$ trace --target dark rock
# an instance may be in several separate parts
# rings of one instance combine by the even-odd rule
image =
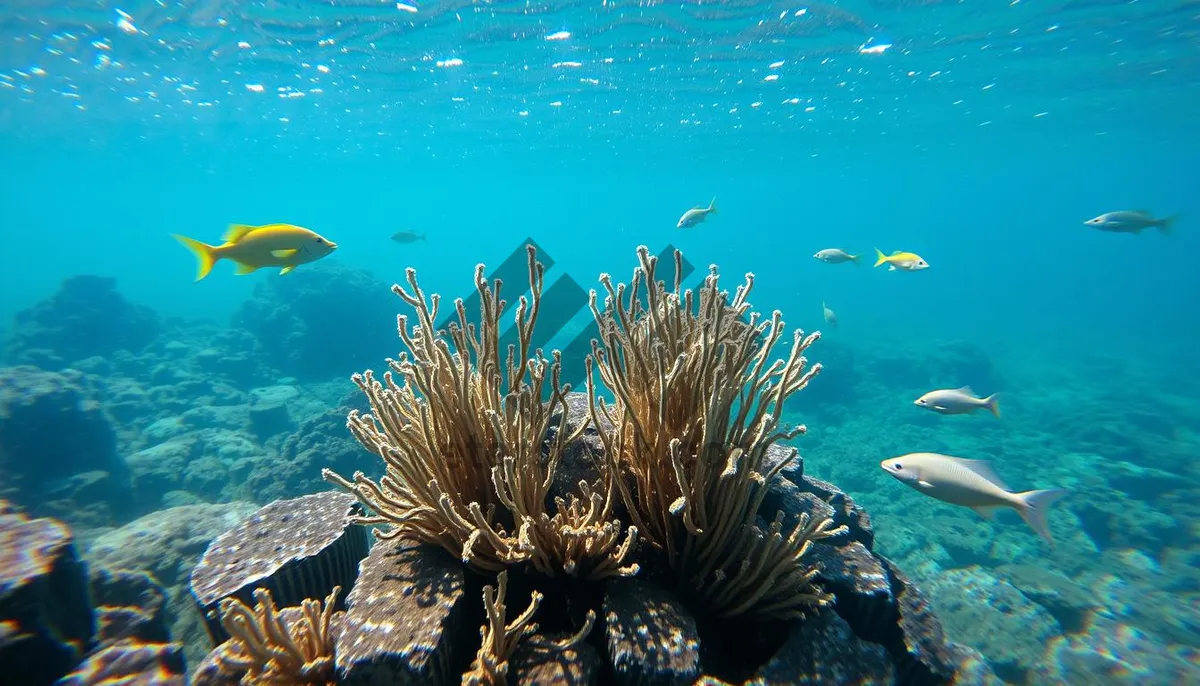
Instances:
[[[439,547],[419,545],[398,537],[376,543],[361,566],[361,573],[347,601],[347,610],[337,639],[336,656],[338,682],[341,686],[375,684],[457,684],[461,670],[453,668],[470,659],[471,636],[477,625],[471,619],[479,598],[464,594],[465,577],[461,562]]]
[[[821,568],[816,580],[825,591],[836,595],[835,609],[850,625],[858,637],[869,641],[880,642],[884,640],[896,615],[896,604],[891,589],[891,581],[880,560],[861,543],[855,541],[840,547],[815,542],[807,555]]]
[[[759,686],[853,684],[857,686],[888,685],[895,683],[895,672],[889,656],[882,646],[859,639],[837,613],[827,610],[792,623],[787,641],[771,660],[759,670],[753,683]]]
[[[110,505],[113,512],[124,513],[129,499],[128,470],[116,451],[116,433],[106,414],[85,389],[83,375],[77,372],[55,373],[29,367],[0,368],[0,483],[9,497],[38,513],[41,503],[82,488],[89,502],[103,501]],[[93,487],[98,479],[86,478],[77,484],[69,481],[78,474],[97,471],[108,473],[105,493],[97,493]]]
[[[96,609],[98,628],[96,639],[102,646],[126,639],[135,639],[139,642],[152,643],[166,643],[171,640],[166,618],[167,591],[152,577],[144,572],[124,570],[109,570],[93,565],[90,575],[90,586],[92,602]]]
[[[601,476],[605,452],[603,441],[591,421],[588,396],[584,393],[574,392],[566,395],[567,411],[567,421],[566,430],[569,435],[578,430],[581,424],[587,425],[580,437],[566,445],[551,487],[547,495],[547,505],[552,508],[555,498],[580,493],[579,482],[584,481],[602,493]],[[547,448],[556,437],[561,425],[561,413],[552,417],[550,429],[547,433]]]
[[[215,646],[228,638],[216,615],[219,601],[232,596],[253,607],[253,589],[268,588],[278,607],[298,606],[305,598],[324,598],[336,586],[343,588],[338,603],[354,585],[359,562],[367,553],[368,542],[365,528],[349,523],[350,516],[361,511],[354,496],[337,492],[328,491],[289,500],[272,502],[211,542],[190,578],[190,588]]]
[[[48,684],[68,673],[77,665],[90,645],[96,627],[88,596],[87,572],[76,555],[72,534],[64,524],[50,519],[31,519],[19,514],[0,514],[0,675],[7,683],[29,685]]]
[[[600,676],[601,659],[597,650],[589,643],[582,641],[569,648],[563,649],[544,645],[544,640],[561,640],[564,636],[546,637],[536,634],[521,641],[510,660],[509,682],[518,686],[541,686],[547,684],[566,686],[589,686],[596,683]]]
[[[942,626],[924,595],[896,566],[885,558],[880,558],[891,580],[892,592],[897,601],[898,619],[888,630],[883,642],[890,655],[897,670],[897,684],[915,685],[952,684],[956,675],[959,656],[945,638]]]
[[[251,393],[251,403],[248,413],[251,430],[260,441],[265,441],[273,436],[291,431],[295,426],[289,413],[288,404],[298,396],[298,392],[293,386],[275,386],[255,389]]]
[[[149,686],[186,686],[186,669],[183,648],[178,644],[144,643],[126,640],[105,647],[90,655],[76,670],[59,682],[55,686],[87,686],[111,684],[135,684]]]
[[[118,350],[139,351],[153,341],[159,332],[161,324],[158,316],[149,308],[130,304],[116,290],[116,281],[111,278],[88,275],[67,278],[54,295],[30,308],[17,313],[13,330],[5,348],[5,358],[15,363],[34,364],[45,369],[60,370],[74,362],[98,355],[108,355]]]
[[[812,493],[830,504],[835,513],[833,522],[835,527],[845,525],[849,530],[849,538],[861,542],[868,550],[873,548],[874,532],[869,514],[864,510],[849,496],[832,484],[809,476],[804,476],[801,481],[795,482],[803,491]]]
[[[637,578],[615,580],[608,583],[603,604],[603,613],[609,662],[613,667],[615,683],[627,686],[656,686],[692,684],[700,675],[700,642],[696,622],[673,591],[650,581]]]

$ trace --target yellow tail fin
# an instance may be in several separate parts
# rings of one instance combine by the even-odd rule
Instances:
[[[177,234],[172,234],[177,240],[194,253],[198,261],[198,268],[196,281],[202,280],[209,274],[218,257],[215,251],[215,247],[193,239]]]
[[[877,267],[887,262],[887,257],[882,251],[877,248],[875,249],[877,256],[877,260],[873,266]]]

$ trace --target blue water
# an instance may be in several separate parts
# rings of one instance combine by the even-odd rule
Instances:
[[[169,233],[217,242],[227,224],[289,222],[314,229],[341,246],[330,260],[368,270],[390,284],[414,266],[426,291],[466,296],[475,264],[497,265],[531,236],[557,261],[550,279],[569,274],[587,290],[603,271],[628,281],[637,245],[680,248],[699,269],[716,262],[731,285],[753,271],[756,310],[782,310],[791,327],[822,328],[821,301],[836,310],[840,324],[818,346],[934,355],[943,340],[978,345],[1017,387],[1002,389],[1025,409],[1005,418],[1008,439],[1045,432],[1044,415],[1100,406],[1119,418],[1123,408],[1169,394],[1179,413],[1153,409],[1177,430],[1173,460],[1194,459],[1199,428],[1200,230],[1200,6],[1176,1],[959,3],[883,0],[847,2],[412,2],[412,12],[387,2],[207,2],[15,3],[0,10],[0,328],[76,273],[115,276],[122,295],[168,316],[227,323],[257,285],[281,278],[270,270],[235,277],[228,261],[196,284],[194,259]],[[1103,233],[1082,224],[1102,212],[1137,208],[1179,217],[1173,235]],[[907,390],[844,409],[868,435],[887,438],[895,429],[878,402],[912,403]],[[932,267],[918,274],[871,268],[875,248],[918,252]],[[1196,512],[1160,504],[1180,525],[1176,553],[1197,554]],[[897,483],[867,480],[865,502],[920,498]],[[692,229],[675,229],[679,215],[716,197],[719,213]],[[810,256],[828,246],[862,254],[863,265],[825,265]],[[1160,464],[1194,494],[1196,471],[1181,464]],[[1105,379],[1085,362],[1097,356],[1118,360],[1121,372]],[[885,447],[863,444],[862,473],[872,475]],[[1057,461],[1072,439],[1061,436],[1048,455],[1026,456],[1029,465]],[[1181,579],[1177,599],[1196,612],[1198,587]],[[388,238],[400,229],[428,234],[428,241],[401,245]],[[1003,529],[1033,547],[1035,538],[1007,519]],[[986,430],[959,424],[953,429],[969,439]],[[1031,466],[1020,486],[1048,477]]]

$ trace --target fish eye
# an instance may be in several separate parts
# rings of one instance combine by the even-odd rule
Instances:
[[[894,463],[893,466],[896,471],[898,471],[902,470],[902,465],[898,463]]]
[[[324,242],[322,238],[321,237],[317,237],[316,240],[317,243],[322,243]]]

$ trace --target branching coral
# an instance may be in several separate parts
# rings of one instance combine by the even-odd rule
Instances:
[[[304,684],[333,684],[334,644],[331,628],[336,598],[341,589],[336,586],[323,603],[314,599],[304,600],[294,621],[285,621],[283,612],[277,611],[269,591],[261,588],[253,592],[257,602],[253,610],[238,599],[223,599],[220,608],[222,625],[231,637],[229,649],[219,654],[218,660],[221,670],[228,674],[242,674],[241,683],[247,686],[294,686]]]
[[[535,591],[527,608],[511,622],[506,625],[506,607],[504,603],[507,593],[507,572],[501,572],[498,576],[498,589],[489,585],[484,587],[483,596],[487,622],[480,630],[482,641],[472,668],[462,676],[463,686],[502,686],[507,683],[509,660],[522,640],[528,640],[537,630],[537,625],[530,623],[544,596]],[[595,612],[589,611],[582,629],[571,637],[557,642],[538,640],[535,645],[545,648],[567,649],[584,640],[593,628]]]
[[[812,605],[829,599],[810,584],[815,572],[803,559],[813,541],[834,534],[829,520],[810,521],[805,516],[785,530],[782,512],[765,531],[756,526],[756,515],[771,480],[794,459],[795,453],[773,465],[766,460],[768,447],[803,433],[804,427],[781,429],[779,416],[788,397],[805,387],[821,366],[808,367],[803,352],[820,337],[796,330],[786,359],[771,356],[785,331],[779,311],[764,323],[747,301],[754,282],[750,273],[730,301],[728,291],[719,291],[715,265],[697,295],[691,290],[681,291],[682,255],[676,250],[674,288],[656,280],[656,261],[642,245],[631,286],[615,285],[607,274],[600,275],[607,297],[602,311],[593,290],[590,305],[601,332],[587,366],[592,416],[604,442],[610,484],[616,487],[641,535],[663,551],[684,582],[715,615],[796,616]],[[610,406],[597,396],[596,372],[615,398]]]
[[[425,297],[412,268],[407,271],[408,290],[396,284],[392,289],[416,314],[411,328],[407,316],[398,317],[398,334],[407,348],[380,381],[369,371],[353,379],[370,400],[371,414],[350,413],[347,424],[358,441],[385,461],[388,471],[377,483],[358,471],[350,481],[327,469],[322,472],[326,479],[354,493],[375,514],[358,518],[359,523],[393,525],[376,533],[383,538],[405,535],[444,547],[480,571],[497,572],[512,564],[527,562],[544,574],[566,573],[590,578],[636,573],[637,567],[622,564],[636,540],[637,530],[629,527],[622,540],[621,522],[610,517],[611,490],[602,495],[586,491],[557,502],[558,510],[552,517],[546,510],[547,496],[566,444],[580,436],[585,422],[572,434],[561,430],[547,447],[544,440],[556,414],[566,427],[568,386],[560,384],[560,356],[555,350],[550,361],[530,344],[541,300],[544,270],[530,245],[528,257],[531,298],[521,297],[516,312],[517,344],[501,351],[501,282],[488,286],[482,264],[476,267],[475,282],[482,306],[478,326],[470,322],[462,300],[455,300],[457,322],[449,325],[449,338],[436,328],[440,297]]]

